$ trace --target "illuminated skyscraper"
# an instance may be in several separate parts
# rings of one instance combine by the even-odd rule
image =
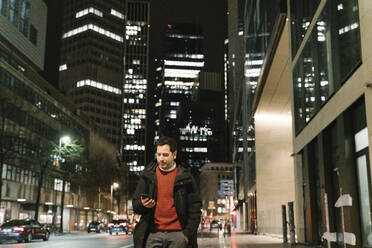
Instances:
[[[93,0],[65,0],[63,6],[61,58],[60,61],[59,87],[76,105],[79,111],[83,112],[96,122],[99,131],[103,132],[110,141],[118,147],[120,143],[120,130],[122,103],[123,61],[125,38],[124,33],[125,17],[124,13],[125,7],[124,2],[120,0],[103,1]]]
[[[205,60],[203,47],[204,39],[200,25],[190,24],[183,24],[171,25],[169,24],[166,31],[163,58],[158,61],[158,65],[156,69],[156,77],[157,83],[154,95],[156,99],[155,106],[155,142],[160,136],[165,135],[173,137],[177,139],[179,144],[178,155],[179,160],[188,164],[197,169],[206,163],[213,161],[222,161],[225,150],[221,144],[225,144],[223,130],[227,130],[224,124],[224,115],[222,74],[217,72],[203,72]]]
[[[150,6],[148,2],[131,0],[126,2],[126,17],[125,24],[126,28],[125,33],[124,79],[123,92],[122,148],[121,149],[124,160],[129,167],[131,171],[138,172],[144,169],[145,161],[146,114],[147,92],[148,64],[148,53],[149,25]]]
[[[167,30],[165,36],[163,56],[163,60],[158,61],[158,66],[156,70],[156,74],[157,84],[155,90],[155,121],[156,125],[155,130],[155,141],[159,136],[166,135],[178,138],[179,131],[177,127],[177,115],[180,109],[180,105],[182,101],[191,99],[193,86],[196,82],[198,74],[204,66],[203,42],[204,38],[201,31],[201,26],[194,24],[180,24],[174,25],[168,24]]]

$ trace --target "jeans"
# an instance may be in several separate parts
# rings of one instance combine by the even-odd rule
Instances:
[[[146,248],[186,248],[187,246],[186,240],[184,235],[182,231],[160,231],[156,232],[150,233],[146,243]]]

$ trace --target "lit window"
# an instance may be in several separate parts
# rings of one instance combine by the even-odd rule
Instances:
[[[67,70],[67,64],[64,64],[59,67],[59,71]]]
[[[203,59],[204,57],[204,55],[202,54],[173,54],[170,56],[177,58],[184,58],[199,59]]]
[[[76,13],[76,18],[77,18],[81,17],[90,13],[94,14],[98,16],[103,17],[103,13],[100,11],[94,8],[91,7],[80,11]]]
[[[93,24],[88,24],[83,26],[82,26],[69,31],[63,34],[62,38],[67,38],[88,30],[92,30],[110,38],[116,40],[120,42],[123,42],[123,38],[120,36],[109,31],[99,27]]]
[[[96,88],[113,93],[119,95],[121,95],[122,91],[120,89],[98,82],[89,79],[85,79],[85,80],[78,81],[76,84],[76,87],[90,86]]]
[[[202,39],[205,37],[196,35],[191,35],[175,34],[169,34],[166,36],[172,38],[191,39]]]
[[[197,67],[203,67],[204,65],[204,61],[202,62],[185,61],[177,61],[169,60],[165,60],[164,63],[165,65],[174,66],[180,66]],[[162,68],[160,67],[159,67],[160,69]]]
[[[200,70],[196,70],[178,69],[165,69],[165,77],[171,77],[188,78],[196,78]]]
[[[119,12],[114,9],[111,9],[111,15],[113,15],[121,19],[125,19],[125,18],[124,14],[123,14]]]

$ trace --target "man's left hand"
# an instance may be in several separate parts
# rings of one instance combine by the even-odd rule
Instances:
[[[189,244],[189,240],[187,236],[185,236],[186,244]]]

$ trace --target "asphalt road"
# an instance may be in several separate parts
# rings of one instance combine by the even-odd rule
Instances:
[[[34,240],[29,243],[19,243],[11,241],[0,245],[1,248],[13,247],[12,248],[75,248],[99,248],[103,247],[112,248],[133,248],[133,242],[132,235],[112,235],[112,236],[107,233],[101,233],[99,234],[67,234],[62,236],[52,237],[48,241],[38,240]]]
[[[30,243],[24,243],[10,242],[0,245],[0,248],[6,248],[10,247],[15,248],[92,248],[133,248],[133,240],[132,235],[110,235],[107,233],[92,234],[94,233],[78,232],[80,233],[67,234],[55,237],[51,236],[50,240],[45,242],[41,240],[34,240]],[[200,232],[198,239],[199,248],[294,248],[289,244],[283,245],[281,239],[260,235],[253,235],[242,233],[233,233],[230,235],[223,235],[223,232],[211,231],[213,232],[205,231],[202,236]],[[296,245],[295,248],[310,248],[300,245]]]

